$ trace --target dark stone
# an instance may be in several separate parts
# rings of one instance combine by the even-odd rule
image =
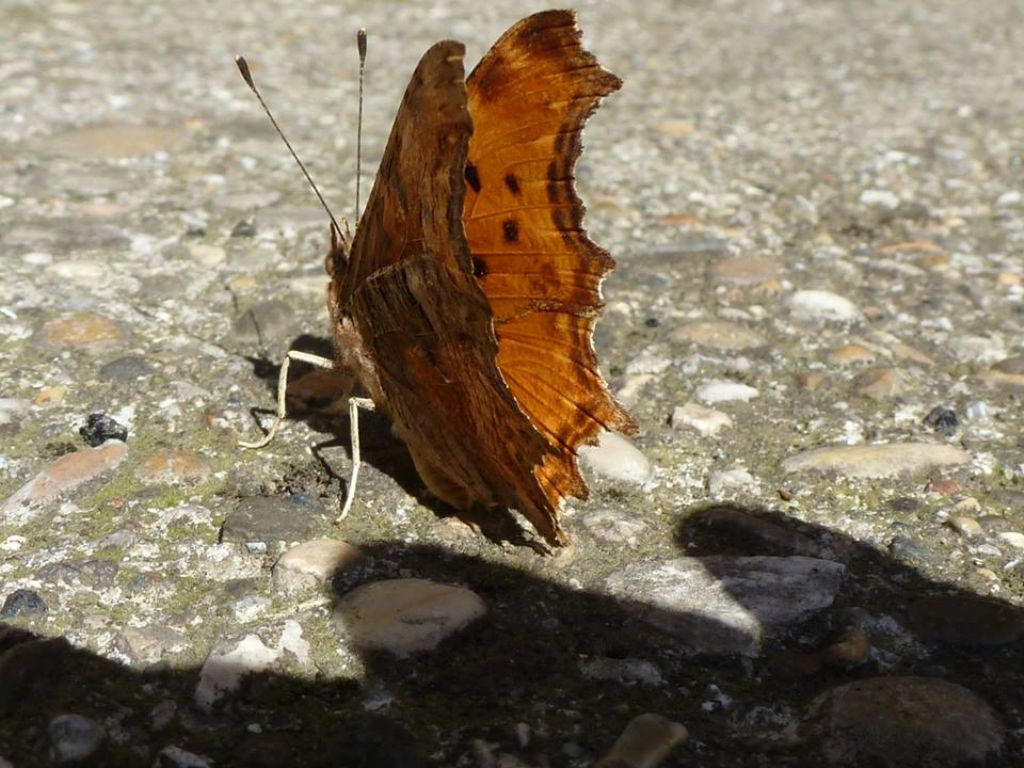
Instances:
[[[970,594],[927,596],[911,605],[908,618],[911,628],[923,639],[948,645],[965,646],[994,646],[1007,644],[1015,641],[1024,635],[1024,611],[1006,603]]]
[[[233,228],[230,236],[233,238],[242,238],[240,237],[250,238],[254,237],[256,233],[255,225],[250,221],[244,220],[238,222]]]
[[[128,436],[128,429],[112,418],[104,414],[98,413],[88,415],[86,424],[78,431],[90,446],[96,447],[110,439],[126,441]]]
[[[46,603],[38,593],[29,589],[18,589],[7,596],[0,611],[0,618],[12,618],[18,616],[40,616],[46,614],[48,610]]]
[[[248,497],[240,499],[236,509],[228,513],[222,526],[220,538],[222,542],[248,543],[253,542],[301,541],[309,538],[316,528],[317,519],[323,516],[325,510],[317,498],[288,496],[284,497]]]
[[[153,367],[142,357],[137,355],[127,355],[109,362],[100,368],[99,374],[102,379],[128,383],[150,376],[154,371]]]
[[[412,735],[400,725],[383,717],[359,718],[360,722],[348,722],[342,733],[327,747],[329,756],[328,765],[346,766],[346,768],[424,768],[428,763],[417,749]]]
[[[936,406],[925,416],[924,423],[939,433],[947,437],[955,434],[959,426],[959,421],[955,411],[947,406]]]

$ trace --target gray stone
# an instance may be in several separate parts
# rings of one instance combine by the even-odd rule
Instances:
[[[67,714],[54,717],[47,726],[51,759],[60,766],[88,760],[98,752],[106,738],[106,733],[102,726],[94,720],[84,716],[75,714]]]
[[[643,619],[680,640],[684,651],[691,654],[704,654],[757,656],[765,640],[783,633],[813,613],[831,605],[845,575],[845,567],[839,563],[807,557],[744,557],[708,556],[631,564],[608,578],[607,587],[611,595],[628,603]]]
[[[484,615],[487,607],[481,598],[468,589],[415,578],[404,578],[373,582],[354,589],[342,598],[335,611],[335,622],[339,629],[351,639],[355,647],[362,650],[383,650],[401,658],[433,649],[442,641]]]
[[[1004,727],[996,714],[986,702],[967,688],[940,679],[923,677],[894,677],[863,680],[832,689],[817,699],[796,729],[797,739],[817,745],[827,764],[837,766],[870,765],[879,768],[956,768],[987,765],[1000,751],[1005,737]]]
[[[316,528],[317,519],[325,513],[319,500],[310,498],[253,496],[240,499],[237,508],[228,513],[224,521],[221,532],[221,541],[246,544],[254,542],[272,543],[301,541],[309,538]]]

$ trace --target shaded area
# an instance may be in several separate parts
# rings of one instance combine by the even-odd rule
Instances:
[[[985,647],[969,643],[890,637],[883,631],[867,629],[875,654],[858,663],[837,663],[825,652],[860,613],[915,626],[914,607],[923,598],[952,594],[974,606],[971,595],[925,578],[918,571],[836,532],[797,521],[778,513],[717,506],[693,510],[677,527],[679,546],[692,556],[730,553],[787,555],[812,544],[846,564],[850,574],[835,604],[764,648],[762,656],[752,660],[686,655],[675,640],[638,618],[646,604],[614,599],[595,589],[571,589],[531,574],[434,547],[385,544],[366,548],[366,566],[338,577],[332,587],[338,597],[359,584],[401,573],[469,586],[488,603],[488,615],[432,652],[401,662],[378,652],[364,657],[368,676],[363,681],[303,680],[279,674],[256,674],[212,716],[200,713],[191,704],[199,670],[166,668],[163,662],[145,670],[132,670],[68,646],[63,640],[39,640],[12,625],[0,630],[0,753],[18,764],[41,764],[46,754],[46,723],[57,714],[72,712],[92,717],[119,733],[101,752],[103,765],[146,765],[164,745],[172,744],[215,759],[219,764],[389,766],[452,765],[463,756],[473,765],[472,744],[481,739],[531,765],[567,766],[602,756],[631,717],[649,710],[686,724],[692,740],[663,765],[763,765],[769,751],[772,765],[821,765],[812,745],[794,747],[778,739],[781,723],[765,722],[766,713],[802,713],[821,692],[851,681],[887,675],[928,675],[966,686],[990,702],[1010,729],[1020,722],[1022,665],[1019,639]],[[580,666],[589,659],[643,659],[656,665],[665,683],[658,687],[585,677]],[[1018,623],[1021,611],[1002,601],[984,599]],[[1018,743],[1008,742],[1001,765],[1023,758]],[[530,725],[530,740],[521,743],[518,724]],[[174,706],[162,727],[156,713]],[[978,616],[967,612],[963,619],[976,625]]]

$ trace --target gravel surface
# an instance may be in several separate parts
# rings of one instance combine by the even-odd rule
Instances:
[[[0,53],[0,764],[460,766],[618,766],[1023,765],[1024,505],[1024,9],[1019,3],[883,2],[647,3],[634,11],[599,1],[577,6],[587,45],[626,84],[591,118],[577,175],[591,236],[617,257],[595,341],[608,381],[642,428],[634,441],[610,440],[585,460],[592,498],[571,504],[564,522],[574,546],[542,557],[535,534],[498,514],[468,526],[425,498],[408,456],[379,416],[361,421],[365,464],[352,514],[335,526],[350,465],[344,381],[295,367],[290,419],[272,445],[256,452],[237,447],[270,423],[277,367],[287,348],[330,354],[323,296],[327,219],[234,68],[233,55],[244,53],[275,112],[339,217],[355,205],[356,27],[371,31],[363,132],[365,197],[405,84],[422,50],[445,36],[466,41],[469,66],[528,8],[512,3],[115,2],[0,2],[5,32]]]

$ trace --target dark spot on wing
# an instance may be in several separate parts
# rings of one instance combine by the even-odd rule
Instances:
[[[503,234],[505,241],[510,243],[517,242],[519,237],[517,220],[509,218],[503,222]]]
[[[508,188],[514,195],[518,195],[520,191],[519,181],[513,173],[508,173],[505,177],[505,183]]]
[[[471,162],[466,165],[464,174],[466,181],[475,193],[479,193],[481,189],[481,184],[476,166]]]
[[[484,277],[488,274],[489,270],[486,262],[476,257],[472,257],[473,273],[475,277],[479,279]]]

